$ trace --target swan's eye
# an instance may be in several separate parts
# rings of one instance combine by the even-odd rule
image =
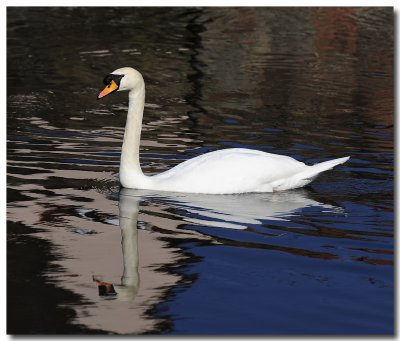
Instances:
[[[114,74],[110,74],[104,77],[103,84],[107,86],[111,84],[111,81],[115,80],[114,81],[119,87],[121,80],[124,76],[122,73],[122,75]]]

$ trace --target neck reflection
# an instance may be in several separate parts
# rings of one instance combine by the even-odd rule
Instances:
[[[123,260],[123,272],[120,284],[110,283],[99,280],[101,279],[93,278],[98,284],[99,295],[112,299],[116,299],[124,301],[130,301],[134,300],[138,292],[140,280],[138,268],[139,262],[138,245],[137,224],[138,220],[139,204],[140,198],[120,194],[119,209],[119,224],[121,231],[121,241]]]

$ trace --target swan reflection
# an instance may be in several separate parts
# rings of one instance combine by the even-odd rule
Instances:
[[[274,220],[287,221],[306,207],[318,207],[324,211],[341,211],[340,207],[324,204],[311,198],[310,193],[304,190],[289,191],[285,192],[232,195],[214,195],[162,192],[143,190],[136,190],[123,188],[120,192],[119,199],[119,224],[121,231],[123,262],[123,275],[119,284],[113,284],[105,282],[98,278],[94,278],[98,285],[100,295],[112,299],[127,301],[134,300],[139,289],[138,252],[138,225],[139,203],[142,202],[165,205],[173,209],[174,215],[182,221],[204,226],[244,230],[250,226],[260,225],[267,220]]]
[[[325,211],[342,212],[341,208],[327,204],[322,203],[311,198],[309,192],[305,190],[295,190],[282,192],[266,193],[257,193],[234,195],[215,195],[183,193],[148,191],[150,190],[136,190],[123,188],[120,193],[120,200],[126,200],[125,198],[135,198],[146,201],[153,201],[165,204],[177,209],[176,212],[184,221],[195,224],[204,226],[237,229],[245,229],[250,225],[259,225],[266,220],[272,220],[289,221],[294,214],[298,214],[303,208],[310,207],[318,207]]]

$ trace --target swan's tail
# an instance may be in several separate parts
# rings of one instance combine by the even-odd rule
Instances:
[[[311,166],[307,166],[304,171],[302,171],[293,176],[288,179],[281,180],[276,182],[272,184],[274,192],[275,191],[290,189],[302,187],[308,184],[313,180],[321,173],[347,161],[351,157],[344,157],[319,163]]]
[[[334,167],[338,165],[346,162],[350,157],[348,156],[346,157],[340,158],[323,162],[311,166],[304,172],[301,173],[305,175],[305,178],[314,177],[318,175],[320,173],[333,168]]]

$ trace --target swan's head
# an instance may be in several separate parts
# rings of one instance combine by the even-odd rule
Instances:
[[[108,95],[116,91],[133,90],[137,88],[142,87],[144,83],[142,75],[136,70],[130,67],[124,67],[116,70],[104,77],[103,83],[107,86],[99,93],[97,98],[99,99]]]

